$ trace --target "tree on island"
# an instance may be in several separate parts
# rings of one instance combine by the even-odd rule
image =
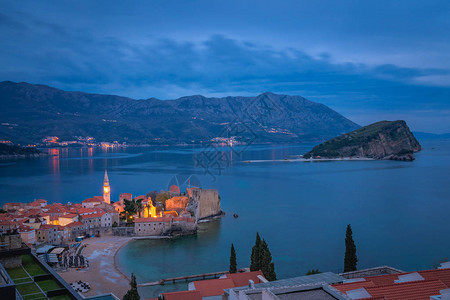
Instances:
[[[256,271],[261,270],[265,278],[270,281],[276,280],[276,275],[274,265],[272,261],[272,256],[268,246],[264,239],[261,240],[259,233],[256,233],[256,239],[255,244],[252,249],[251,260],[250,271]]]
[[[135,276],[133,272],[131,275],[130,286],[131,287],[124,296],[123,299],[124,300],[140,300],[140,297],[137,288],[137,284]]]
[[[349,272],[358,270],[357,269],[357,265],[358,259],[356,255],[356,248],[352,235],[352,229],[350,224],[348,224],[346,229],[345,248],[344,268],[344,272]]]
[[[261,269],[260,264],[260,259],[261,239],[259,233],[260,232],[257,232],[256,237],[255,245],[253,246],[251,256],[251,260],[250,271],[257,271]]]
[[[233,243],[231,245],[230,263],[229,268],[229,272],[232,273],[236,273],[237,271],[236,253],[235,250]]]

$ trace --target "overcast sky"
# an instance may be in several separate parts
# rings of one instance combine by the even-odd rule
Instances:
[[[362,125],[383,119],[405,119],[413,130],[441,133],[450,131],[450,1],[335,1],[244,1],[172,1],[168,0],[160,1],[6,1],[0,0],[0,80],[22,81],[50,85],[61,89],[128,96],[137,99],[151,98],[172,99],[187,95],[200,94],[207,96],[254,95],[267,91],[302,96],[327,105]]]

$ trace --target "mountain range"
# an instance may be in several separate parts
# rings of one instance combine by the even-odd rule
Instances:
[[[154,98],[139,100],[118,96],[65,91],[47,86],[5,81],[0,83],[0,139],[9,140],[18,143],[37,143],[47,136],[58,136],[62,140],[73,140],[75,136],[90,136],[99,141],[158,144],[203,143],[217,137],[234,137],[237,142],[277,143],[320,142],[347,132],[357,129],[358,125],[323,104],[310,101],[300,96],[279,95],[267,92],[254,97],[231,96],[220,98],[209,98],[199,95],[183,97],[173,100],[161,100]]]

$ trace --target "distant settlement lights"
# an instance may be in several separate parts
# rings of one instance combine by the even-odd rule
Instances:
[[[109,181],[106,169],[105,172],[103,187],[103,198],[106,203],[110,204],[110,190]]]

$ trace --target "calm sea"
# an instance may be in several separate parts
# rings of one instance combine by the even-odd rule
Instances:
[[[450,257],[450,225],[449,221],[450,201],[450,141],[422,142],[423,151],[417,154],[414,162],[377,161],[291,162],[246,163],[242,160],[282,159],[306,152],[313,145],[277,146],[252,146],[248,148],[224,148],[218,164],[209,164],[215,177],[205,173],[203,168],[195,165],[195,158],[203,157],[202,149],[184,147],[160,148],[94,149],[65,149],[54,152],[60,155],[49,158],[12,162],[0,161],[0,192],[2,202],[30,201],[36,198],[46,199],[50,202],[79,202],[88,197],[101,194],[104,169],[108,170],[113,200],[117,200],[120,193],[129,192],[138,195],[154,190],[165,189],[178,180],[180,185],[200,185],[204,188],[215,188],[219,190],[223,209],[228,214],[219,221],[203,224],[197,235],[162,241],[135,241],[122,248],[118,255],[119,267],[126,273],[135,272],[139,283],[175,276],[227,270],[231,242],[235,245],[239,267],[249,266],[251,248],[257,231],[266,239],[272,253],[278,278],[304,275],[309,268],[337,272],[343,269],[345,227],[352,224],[360,268],[389,265],[406,271],[431,268],[441,259]],[[142,296],[148,298],[163,291],[188,288],[186,283],[139,289]],[[235,212],[240,216],[236,219],[232,217]],[[218,175],[217,167],[223,168]]]

